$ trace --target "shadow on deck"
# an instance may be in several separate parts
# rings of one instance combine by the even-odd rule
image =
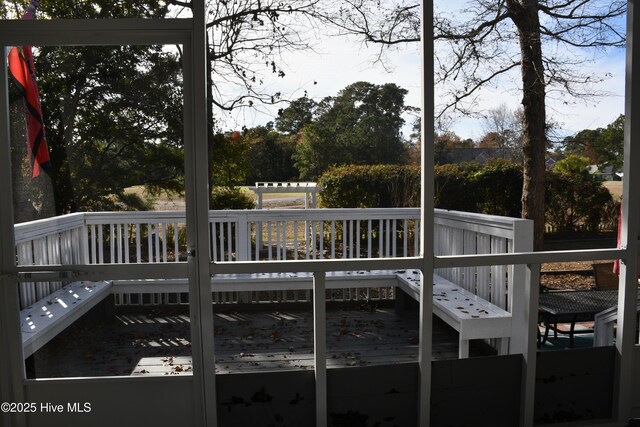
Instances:
[[[192,370],[190,324],[187,307],[132,307],[113,309],[108,299],[70,326],[27,360],[28,377],[49,378],[95,376],[163,375],[179,375],[190,374]],[[271,304],[256,306],[214,306],[216,373],[232,373],[277,370],[313,370],[313,319],[310,304],[282,305]],[[327,314],[327,368],[383,365],[416,362],[418,358],[418,317],[416,312],[397,314],[392,305],[384,304],[374,307],[351,304],[328,305]],[[458,333],[435,316],[433,322],[433,360],[458,359]],[[471,357],[495,354],[493,350],[481,342],[473,342],[471,348]]]

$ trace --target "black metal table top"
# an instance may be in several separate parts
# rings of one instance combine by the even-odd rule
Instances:
[[[617,304],[618,290],[612,290],[600,291],[598,290],[586,290],[582,291],[571,291],[551,292],[541,293],[539,297],[539,308],[544,311],[552,315],[575,314],[588,315],[592,316]]]

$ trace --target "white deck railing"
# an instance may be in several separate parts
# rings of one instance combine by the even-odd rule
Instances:
[[[419,249],[420,210],[415,208],[391,208],[387,209],[339,209],[211,211],[209,215],[210,261],[404,257],[416,255]],[[185,214],[179,211],[80,213],[15,225],[17,261],[19,265],[75,264],[117,264],[186,261]],[[436,254],[506,253],[516,250],[530,250],[531,237],[518,230],[525,220],[468,213],[436,210],[434,241]],[[519,278],[513,267],[498,266],[454,269],[437,272],[441,275],[505,309],[511,307],[509,296],[510,284]],[[21,283],[21,305],[27,306],[60,288],[60,283]]]
[[[616,336],[615,329],[618,319],[618,306],[616,305],[595,315],[594,320],[594,347],[609,346],[614,345]],[[636,309],[637,314],[640,316],[640,299],[638,299]]]

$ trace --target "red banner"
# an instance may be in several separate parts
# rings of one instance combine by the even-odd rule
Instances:
[[[16,47],[12,48],[9,54],[9,72],[10,76],[24,97],[25,103],[25,112],[27,132],[27,143],[30,155],[32,177],[39,177],[40,169],[50,166],[50,159],[46,141],[39,94],[36,77],[31,46],[25,46],[20,48]],[[32,19],[39,1],[32,1],[22,19]]]

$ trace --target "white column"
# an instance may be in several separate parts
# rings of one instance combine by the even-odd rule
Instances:
[[[524,282],[520,285],[524,287],[524,303],[520,309],[522,309],[522,314],[516,316],[514,311],[514,317],[512,321],[516,321],[522,325],[525,329],[520,331],[524,334],[525,339],[522,343],[523,364],[522,373],[521,400],[520,425],[524,427],[532,427],[534,418],[534,405],[535,391],[537,340],[538,325],[537,321],[538,317],[539,293],[540,264],[534,264],[525,266],[525,273]]]
[[[5,202],[0,204],[0,233],[2,237],[0,241],[0,379],[0,402],[24,402],[24,396],[23,381],[25,377],[25,372],[22,351],[19,317],[19,302],[16,275],[13,208],[13,203],[7,201],[12,201],[12,192],[9,115],[8,93],[7,50],[1,47],[2,59],[0,63],[0,194],[4,194]],[[11,414],[2,412],[0,416],[0,425],[11,426],[26,426],[26,420],[24,414]]]
[[[627,1],[627,12],[625,115],[623,183],[623,202],[621,241],[621,247],[627,250],[626,257],[621,264],[619,293],[618,298],[618,314],[616,348],[617,397],[616,418],[621,425],[626,424],[631,414],[632,402],[631,396],[633,384],[637,380],[632,376],[635,370],[633,364],[636,324],[637,273],[638,269],[637,261],[640,214],[640,201],[638,190],[640,179],[637,169],[640,159],[637,148],[638,139],[640,135],[640,82],[637,75],[640,70],[640,44],[635,42],[633,34],[635,25],[640,26],[640,8],[631,1]],[[637,84],[634,85],[634,70]]]
[[[183,66],[184,78],[185,183],[186,187],[186,211],[189,285],[194,392],[194,404],[195,418],[200,426],[217,427],[213,319],[209,263],[209,233],[204,232],[208,227],[208,212],[209,206],[206,103],[206,56],[205,5],[204,0],[194,0],[192,4],[193,8],[193,25],[191,41],[184,46]]]
[[[535,386],[538,320],[539,280],[540,265],[514,265],[513,270],[513,275],[510,279],[509,310],[512,315],[512,331],[509,346],[509,354],[523,354],[520,426],[533,426]],[[526,220],[516,220],[514,224],[513,252],[531,252],[533,248],[533,222]]]
[[[432,315],[433,311],[432,300],[433,286],[432,288],[434,250],[433,246],[434,212],[433,190],[434,186],[434,142],[433,138],[434,124],[434,87],[433,74],[434,65],[433,24],[433,1],[422,1],[421,38],[422,70],[422,122],[423,147],[421,157],[421,232],[420,253],[423,259],[420,293],[419,356],[419,403],[418,426],[423,427],[428,427],[430,423],[431,379],[432,335]]]
[[[315,380],[316,404],[316,427],[327,427],[327,394],[326,371],[326,323],[325,282],[326,274],[323,272],[315,272],[313,275],[313,295],[314,337],[314,358]]]

